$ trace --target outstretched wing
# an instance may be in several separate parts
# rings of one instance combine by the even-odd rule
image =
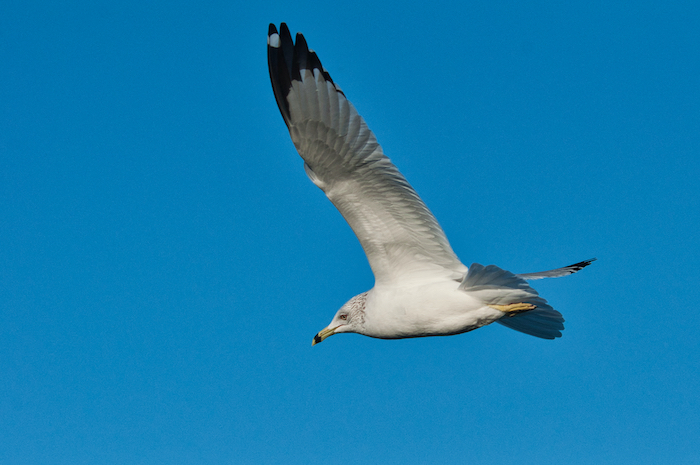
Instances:
[[[589,265],[597,258],[586,260],[572,265],[552,270],[534,273],[518,274],[517,276],[526,280],[533,280],[546,278],[561,277],[569,275],[577,272]]]
[[[309,50],[303,35],[297,34],[295,44],[285,23],[281,23],[279,34],[274,25],[270,24],[268,36],[268,62],[271,80],[276,100],[295,146],[302,158],[307,175],[327,196],[348,222],[362,245],[378,283],[386,283],[409,278],[413,275],[427,273],[442,273],[456,277],[463,276],[467,269],[454,254],[443,231],[430,211],[404,177],[384,154],[373,133],[321,64],[315,52]]]

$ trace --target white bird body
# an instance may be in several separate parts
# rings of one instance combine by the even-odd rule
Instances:
[[[564,319],[525,281],[571,274],[590,264],[592,260],[549,271],[517,275],[493,265],[485,266],[474,264],[468,268],[458,259],[436,219],[404,177],[384,154],[373,133],[327,72],[314,52],[308,49],[304,37],[299,33],[294,44],[288,28],[283,22],[279,32],[271,23],[268,34],[268,62],[274,95],[294,145],[303,159],[306,173],[313,183],[323,191],[344,217],[359,239],[375,276],[375,286],[369,291],[352,298],[338,311],[328,327],[315,335],[314,344],[335,333],[352,332],[385,339],[449,335],[467,332],[496,321],[513,329],[545,339],[560,337]]]
[[[373,337],[388,339],[413,337],[453,335],[473,330],[496,321],[503,316],[503,312],[490,307],[471,295],[458,289],[459,283],[452,280],[442,280],[425,284],[400,286],[387,286],[377,285],[367,293],[363,334]]]

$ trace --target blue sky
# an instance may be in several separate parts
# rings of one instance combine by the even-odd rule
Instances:
[[[410,463],[541,464],[697,463],[700,458],[700,355],[698,349],[700,174],[700,9],[695,2],[505,1],[402,3],[357,1],[337,4],[318,2],[51,2],[7,0],[0,9],[0,460],[8,464]],[[494,325],[455,337],[386,341],[342,334],[312,348],[311,340],[348,298],[370,288],[374,280],[359,243],[337,211],[306,177],[274,101],[266,65],[266,26],[283,21],[301,32],[368,123],[389,155],[436,215],[461,259],[523,272],[540,271],[598,256],[596,264],[572,277],[536,282],[536,287],[567,320],[563,338],[547,342]]]

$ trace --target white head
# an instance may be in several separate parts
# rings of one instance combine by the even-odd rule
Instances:
[[[329,325],[315,336],[312,342],[312,346],[321,342],[328,337],[334,334],[345,332],[354,333],[361,333],[364,325],[365,317],[365,310],[367,291],[352,298],[340,308]]]

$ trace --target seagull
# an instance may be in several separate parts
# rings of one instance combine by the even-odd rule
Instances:
[[[312,346],[335,334],[356,333],[374,338],[391,339],[453,335],[467,332],[495,322],[520,332],[545,339],[561,337],[564,319],[528,284],[529,280],[570,275],[591,264],[595,258],[557,269],[534,273],[516,274],[493,265],[484,266],[474,262],[469,268],[458,259],[436,219],[406,179],[383,152],[374,134],[321,63],[316,53],[308,47],[304,36],[298,32],[295,43],[286,24],[281,22],[279,33],[274,23],[269,26],[267,44],[269,70],[274,96],[295,147],[303,160],[306,174],[314,184],[322,190],[346,220],[361,243],[375,277],[374,288],[353,297],[338,310],[329,325],[314,336]]]

